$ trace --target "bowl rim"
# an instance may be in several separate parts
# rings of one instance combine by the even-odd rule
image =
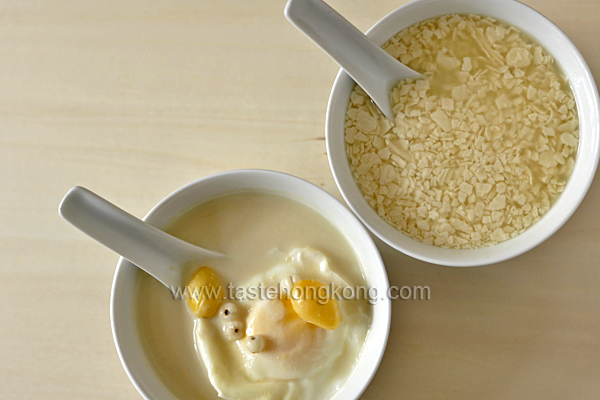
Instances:
[[[164,209],[176,198],[196,187],[211,181],[236,176],[259,175],[263,177],[272,176],[294,181],[295,185],[303,185],[317,192],[325,199],[318,202],[328,202],[340,212],[338,219],[319,213],[324,217],[338,229],[334,221],[344,218],[351,222],[362,243],[366,244],[368,250],[361,252],[371,260],[368,266],[362,265],[363,269],[375,269],[377,284],[389,293],[389,282],[385,265],[378,248],[367,230],[360,222],[354,213],[335,197],[321,187],[297,176],[277,171],[262,169],[237,169],[220,172],[203,177],[184,185],[172,192],[161,200],[144,216],[143,220],[152,224],[151,218]],[[379,307],[380,327],[377,332],[372,332],[372,324],[367,334],[357,362],[350,375],[341,388],[334,393],[329,400],[345,400],[349,397],[342,398],[340,394],[347,396],[351,395],[353,399],[358,399],[370,384],[380,365],[386,349],[391,326],[391,299],[387,296],[383,296],[371,307]],[[111,286],[110,309],[111,330],[116,350],[122,365],[128,377],[138,392],[147,400],[156,400],[146,383],[142,381],[132,364],[144,361],[127,360],[125,347],[116,324],[116,315],[122,312],[117,301],[115,300],[125,268],[135,265],[120,256]],[[354,380],[350,379],[357,371],[361,361],[368,363],[369,373],[360,376]],[[317,202],[295,197],[289,197],[309,207]],[[374,344],[368,353],[365,350],[368,343]],[[170,391],[164,383],[159,380],[161,386]],[[353,250],[358,251],[355,245],[350,243]],[[348,387],[347,391],[354,391],[350,393],[341,392]],[[185,208],[177,212],[185,212]],[[208,199],[197,202],[200,204]],[[228,193],[224,191],[221,195]],[[315,213],[319,211],[314,208]]]
[[[584,180],[574,202],[556,219],[550,228],[542,231],[526,245],[523,245],[516,249],[510,249],[499,255],[482,257],[478,259],[463,260],[428,254],[423,248],[418,251],[406,247],[384,233],[380,229],[398,231],[382,219],[364,199],[352,175],[346,154],[343,127],[341,131],[336,118],[335,109],[342,101],[345,111],[349,98],[342,99],[340,93],[348,85],[356,84],[342,68],[338,71],[330,93],[326,114],[326,144],[329,164],[337,186],[347,204],[370,231],[389,246],[416,259],[438,265],[454,267],[471,267],[488,265],[512,259],[532,249],[545,241],[563,226],[578,208],[590,188],[596,172],[600,155],[598,124],[600,109],[600,100],[596,84],[588,65],[576,46],[560,28],[537,10],[516,0],[505,0],[501,2],[497,0],[459,0],[451,2],[458,5],[478,3],[483,7],[493,3],[522,7],[524,12],[528,12],[535,18],[544,23],[565,43],[584,72],[584,76],[590,84],[585,87],[589,90],[596,123],[592,132],[595,136],[590,139],[593,143],[593,147],[590,151],[595,155],[583,176],[577,177]],[[393,10],[378,21],[365,34],[377,43],[385,43],[390,37],[382,37],[381,31],[402,14],[408,14],[421,7],[444,2],[443,0],[414,0]],[[411,241],[432,249],[444,249],[447,255],[478,251],[482,249],[489,249],[510,242],[513,238],[493,246],[475,249],[449,249],[426,245],[403,234]],[[521,236],[545,219],[556,204],[555,203],[541,219],[525,231],[515,237]],[[578,165],[582,163],[578,153],[568,185]],[[443,15],[450,12],[434,12],[429,16],[421,20]],[[351,193],[358,189],[361,199],[355,199]],[[341,135],[343,151],[339,149],[340,138],[335,135]],[[490,14],[486,15],[504,21],[504,19]],[[528,33],[537,41],[538,36]],[[553,57],[558,61],[565,57]],[[581,108],[578,102],[578,112],[581,113]],[[403,26],[397,32],[407,27]]]

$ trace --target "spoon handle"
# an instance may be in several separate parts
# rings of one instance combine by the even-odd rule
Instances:
[[[344,69],[365,91],[370,96],[389,119],[393,120],[390,91],[401,79],[410,78],[416,79],[422,76],[398,61],[373,42],[353,25],[328,5],[320,0],[289,0],[285,9],[285,14],[288,20],[320,47]]]
[[[181,285],[182,275],[181,264],[199,256],[205,258],[220,255],[207,250],[202,249],[174,237],[152,226],[128,213],[83,187],[74,187],[66,194],[59,207],[59,213],[67,221],[86,234],[122,256],[156,278],[168,287]]]

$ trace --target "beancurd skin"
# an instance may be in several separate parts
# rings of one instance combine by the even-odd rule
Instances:
[[[395,116],[393,123],[385,118],[359,86],[352,91],[346,115],[345,130],[346,151],[353,176],[365,199],[383,220],[407,236],[429,245],[457,249],[469,249],[495,245],[523,233],[546,213],[564,190],[574,165],[579,143],[578,114],[574,96],[565,76],[545,49],[517,28],[489,17],[454,14],[427,19],[402,30],[383,46],[390,55],[424,75],[425,79],[401,81],[391,92]]]
[[[354,368],[369,330],[372,316],[372,305],[365,299],[337,301],[342,321],[335,330],[324,329],[302,319],[293,308],[291,300],[238,298],[236,289],[254,287],[260,285],[278,287],[284,280],[293,282],[289,287],[303,279],[314,279],[326,284],[366,286],[363,268],[343,234],[318,212],[300,203],[272,192],[252,191],[233,193],[215,198],[191,208],[172,221],[164,230],[170,234],[197,246],[220,252],[228,256],[209,260],[198,271],[191,267],[186,278],[190,288],[208,287],[214,291],[220,288],[227,299],[220,304],[194,302],[188,306],[188,299],[181,300],[148,274],[140,272],[136,306],[138,333],[149,363],[159,378],[178,399],[212,400],[223,399],[249,400],[259,398],[267,400],[291,399],[320,400],[330,399],[348,379]],[[239,336],[231,335],[225,328],[231,325],[239,326]],[[195,317],[190,311],[201,310],[204,317]]]

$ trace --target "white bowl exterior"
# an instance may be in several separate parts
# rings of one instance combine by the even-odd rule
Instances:
[[[580,127],[580,142],[576,161],[571,177],[566,186],[564,193],[540,220],[520,235],[494,246],[476,249],[458,250],[430,246],[410,238],[386,223],[367,203],[353,178],[346,155],[344,137],[345,114],[354,82],[344,71],[340,70],[333,86],[327,111],[326,134],[329,162],[338,187],[347,203],[369,229],[387,244],[408,255],[427,262],[449,266],[475,266],[495,263],[515,257],[535,247],[551,236],[569,219],[583,199],[593,179],[597,167],[599,155],[599,99],[594,79],[585,61],[575,46],[557,26],[532,8],[513,0],[415,0],[387,15],[368,31],[367,35],[378,44],[382,45],[402,29],[423,20],[450,13],[474,13],[493,17],[517,27],[536,39],[555,59],[569,80],[577,103]]]
[[[176,191],[163,200],[147,214],[144,220],[157,227],[161,227],[193,206],[223,194],[245,190],[261,190],[274,192],[307,205],[325,217],[346,237],[357,256],[369,287],[376,287],[379,293],[387,293],[389,286],[384,266],[379,253],[369,234],[352,213],[333,197],[322,189],[297,177],[277,172],[260,170],[239,170],[221,173],[198,180]],[[138,337],[136,318],[134,318],[134,296],[136,279],[138,268],[126,260],[121,258],[118,264],[114,279],[111,297],[111,320],[114,340],[122,363],[135,387],[146,399],[159,400],[177,399],[172,393],[166,388],[150,366]],[[388,297],[384,296],[373,307],[373,318],[371,327],[357,365],[348,381],[331,400],[357,399],[366,388],[376,371],[384,352],[389,332],[391,313],[391,305]]]

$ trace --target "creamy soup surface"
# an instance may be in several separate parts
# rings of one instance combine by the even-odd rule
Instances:
[[[181,399],[216,399],[220,397],[230,399],[328,399],[349,378],[359,356],[369,328],[372,310],[368,300],[338,300],[341,316],[338,329],[328,330],[297,320],[292,327],[281,321],[274,321],[272,317],[281,311],[277,300],[246,301],[229,298],[223,302],[237,307],[237,319],[254,334],[259,333],[268,339],[265,350],[257,354],[248,352],[244,340],[231,340],[224,332],[225,323],[223,314],[210,318],[197,318],[188,309],[185,301],[175,298],[171,291],[140,270],[137,291],[137,314],[141,340],[151,366],[174,395]],[[169,224],[165,230],[173,235],[196,245],[224,253],[226,258],[204,262],[217,271],[228,298],[230,281],[235,287],[246,287],[260,283],[271,285],[290,274],[305,279],[316,279],[326,284],[332,281],[354,287],[366,285],[360,265],[344,236],[321,215],[296,201],[271,193],[243,192],[223,196],[198,205]],[[200,265],[190,268],[190,277]]]

